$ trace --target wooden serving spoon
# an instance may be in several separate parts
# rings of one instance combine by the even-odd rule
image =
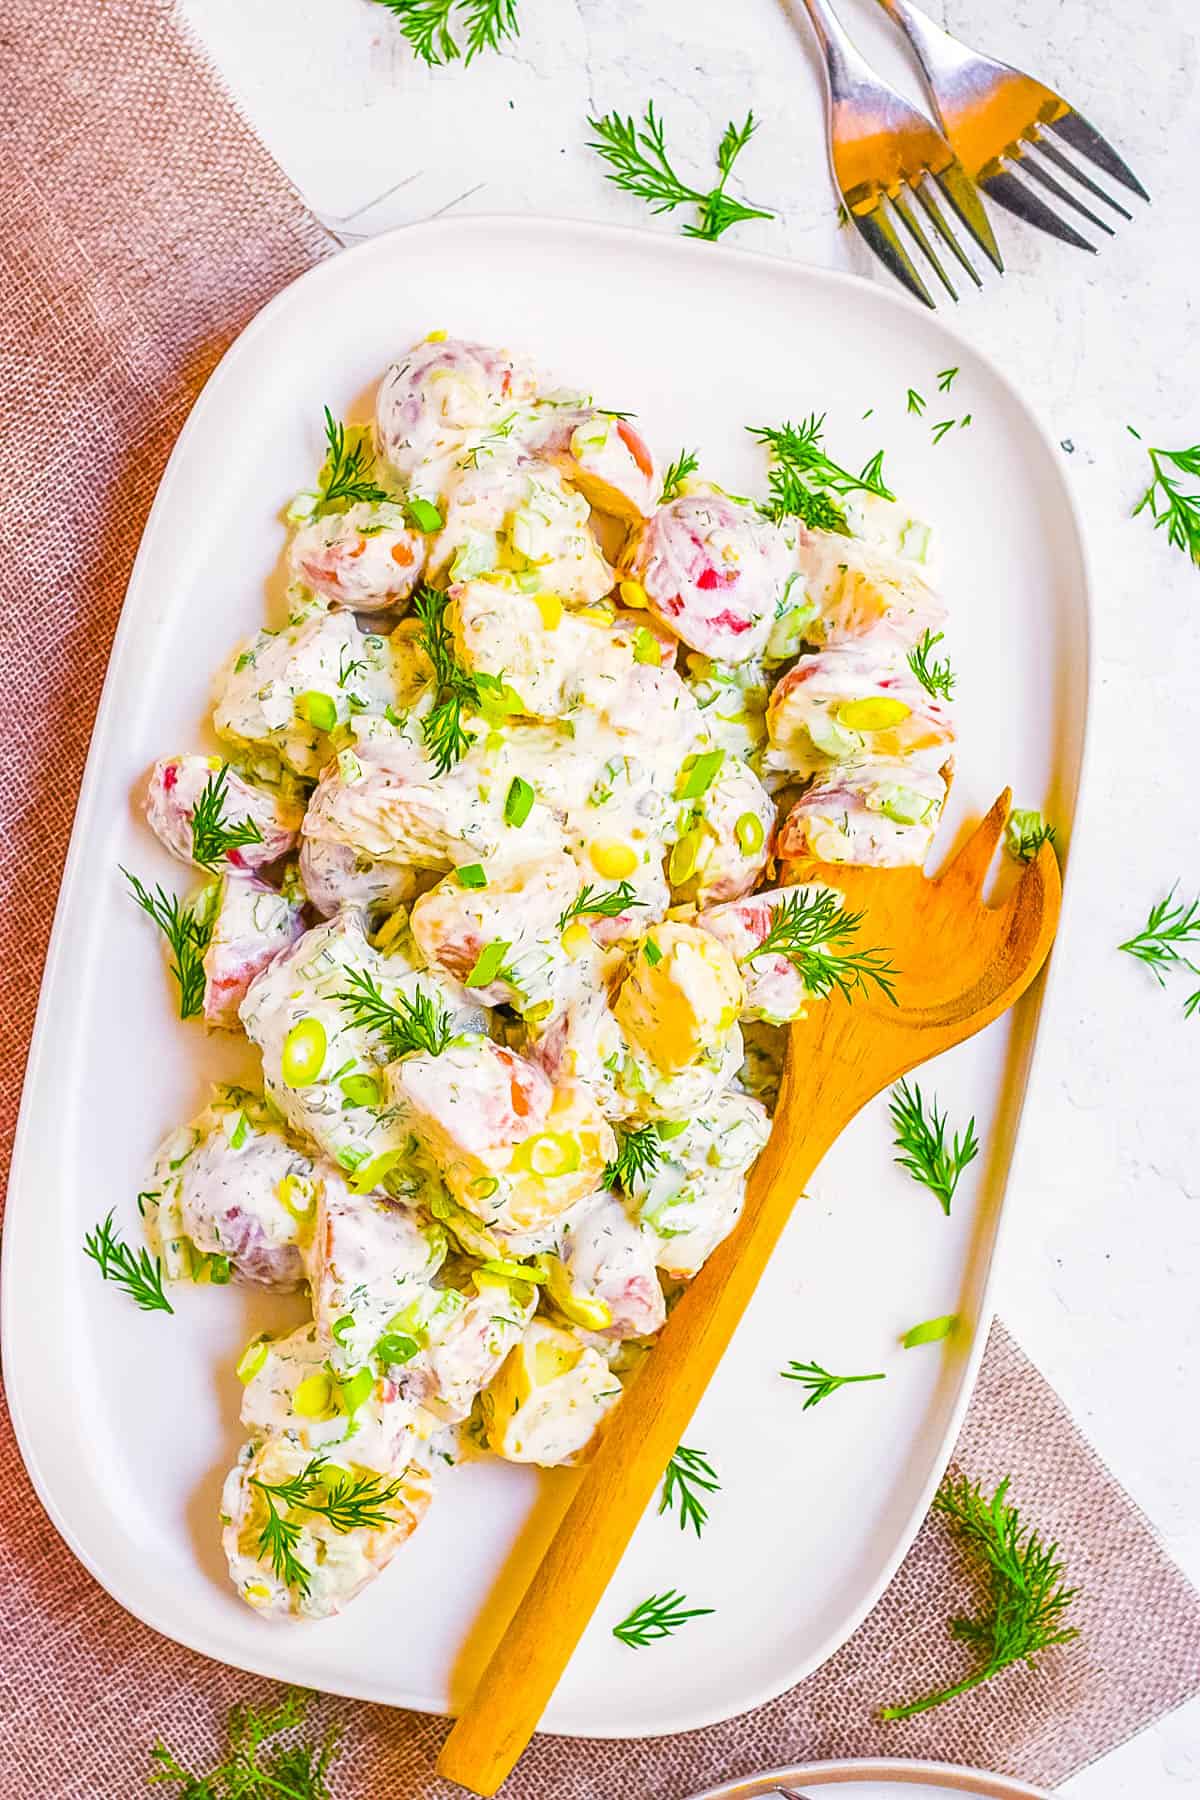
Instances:
[[[857,941],[887,949],[896,970],[896,1005],[874,992],[848,1003],[837,995],[792,1026],[773,1132],[752,1173],[740,1223],[685,1290],[640,1372],[615,1412],[536,1573],[438,1759],[438,1772],[480,1795],[493,1795],[525,1748],[748,1305],[796,1200],[839,1133],[868,1101],[911,1069],[978,1031],[1011,1006],[1032,982],[1049,952],[1060,910],[1061,884],[1054,851],[1044,844],[1001,906],[984,907],[980,892],[1008,817],[1011,795],[1006,791],[943,872],[931,881],[919,870],[802,864],[785,869],[786,880],[822,881],[844,893],[847,908],[866,914]]]

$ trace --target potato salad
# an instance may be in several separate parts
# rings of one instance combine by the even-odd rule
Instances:
[[[140,1199],[149,1250],[170,1282],[251,1283],[308,1297],[307,1323],[248,1342],[237,1366],[244,1439],[224,1482],[219,1523],[232,1582],[244,1601],[268,1617],[315,1619],[337,1612],[380,1572],[423,1517],[448,1466],[484,1455],[546,1467],[584,1462],[663,1323],[671,1298],[736,1226],[750,1172],[769,1134],[787,1023],[870,986],[887,994],[889,966],[840,903],[836,864],[921,864],[945,802],[953,731],[928,531],[888,493],[877,463],[849,476],[820,450],[820,421],[769,432],[770,498],[728,494],[687,454],[662,467],[640,421],[548,383],[526,357],[433,332],[386,369],[370,423],[326,422],[327,460],[286,512],[287,612],[234,645],[216,679],[212,719],[218,751],[170,753],[150,773],[145,816],[164,848],[203,878],[182,900],[132,887],[169,939],[182,1016],[249,1039],[262,1072],[252,1088],[224,1084],[162,1143]]]

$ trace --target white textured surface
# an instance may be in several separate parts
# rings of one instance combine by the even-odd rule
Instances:
[[[1056,438],[1075,446],[1067,461],[1090,529],[1097,579],[1096,670],[1089,780],[1073,848],[1075,896],[1056,955],[1065,966],[1048,1017],[1040,1080],[1027,1108],[1023,1191],[1001,1274],[1000,1309],[1192,1577],[1200,1582],[1200,1449],[1195,1428],[1200,1355],[1200,1020],[1184,1021],[1180,983],[1165,993],[1115,947],[1177,875],[1189,895],[1200,890],[1200,793],[1191,728],[1200,706],[1200,574],[1129,511],[1143,484],[1144,459],[1125,422],[1172,448],[1200,435],[1200,334],[1195,282],[1200,152],[1200,16],[1191,0],[934,0],[930,9],[954,31],[1056,85],[1117,142],[1155,199],[1092,260],[998,214],[1008,275],[958,307],[956,323],[1015,377]],[[836,228],[826,172],[817,71],[805,32],[772,0],[520,0],[523,36],[502,55],[431,74],[415,64],[392,19],[370,0],[184,0],[184,8],[261,135],[317,211],[345,238],[449,210],[546,212],[675,228],[609,186],[585,144],[587,112],[658,104],[680,167],[706,187],[712,148],[726,120],[753,104],[762,128],[741,161],[744,192],[780,218],[738,228],[731,242],[869,273],[858,247]],[[1066,1791],[1082,1800],[1141,1800],[1200,1792],[1200,1703],[1194,1703],[1081,1775]],[[883,72],[900,75],[904,64],[870,0],[840,0],[844,20]]]

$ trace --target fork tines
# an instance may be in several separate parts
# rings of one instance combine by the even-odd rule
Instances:
[[[977,181],[986,194],[1019,217],[1074,246],[1093,253],[1096,247],[1017,173],[1018,169],[1106,236],[1115,236],[1113,227],[1051,173],[1047,163],[1070,178],[1079,189],[1095,197],[1123,219],[1132,220],[1132,213],[1045,136],[1045,128],[1054,131],[1081,155],[1147,202],[1150,198],[1119,155],[1081,114],[1070,110],[1044,127],[1034,122],[992,169],[981,171]]]
[[[959,296],[931,238],[947,249],[976,287],[982,287],[982,280],[959,241],[938,201],[942,199],[1000,272],[1004,266],[989,223],[974,187],[956,161],[939,171],[926,170],[918,179],[889,195],[880,190],[871,209],[863,213],[851,212],[853,222],[872,251],[916,297],[932,308],[935,303],[898,230],[897,219],[955,302]],[[914,195],[931,229],[927,232],[909,200]]]

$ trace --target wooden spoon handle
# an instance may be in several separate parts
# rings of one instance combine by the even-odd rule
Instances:
[[[820,1118],[812,1107],[788,1105],[786,1073],[776,1121],[804,1119],[803,1132],[776,1128],[754,1171],[739,1227],[716,1250],[674,1308],[649,1356],[622,1400],[525,1595],[439,1756],[438,1772],[480,1795],[493,1795],[522,1754],[582,1634],[592,1616],[750,1300],[794,1204],[824,1153],[853,1112]]]

